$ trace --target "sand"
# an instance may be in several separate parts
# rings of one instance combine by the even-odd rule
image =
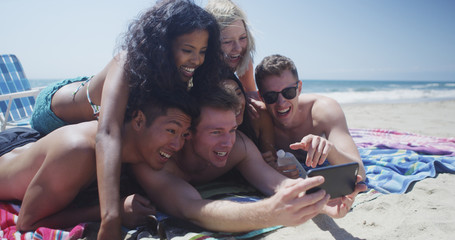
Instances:
[[[375,195],[361,194],[356,198],[355,206],[349,214],[341,219],[332,219],[324,215],[320,215],[297,227],[287,227],[276,231],[262,238],[267,240],[276,239],[452,239],[455,232],[455,174],[440,174],[435,178],[428,178],[416,183],[408,193],[404,194]],[[455,137],[455,101],[436,101],[432,102],[389,104],[358,104],[342,105],[350,128],[377,128],[390,129],[415,133],[423,135],[443,137]]]

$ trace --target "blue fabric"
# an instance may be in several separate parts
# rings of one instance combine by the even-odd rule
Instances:
[[[0,94],[6,94],[26,91],[31,89],[29,82],[24,73],[20,62],[16,56],[12,54],[7,55],[0,55]],[[25,97],[13,99],[11,106],[10,112],[8,117],[8,121],[15,122],[20,121],[27,118],[32,114],[33,108],[35,101],[34,97]],[[0,108],[3,113],[5,113],[7,109],[8,101],[0,101]]]
[[[368,187],[376,190],[382,193],[403,193],[407,191],[411,183],[421,180],[428,177],[435,177],[437,173],[455,173],[455,156],[431,155],[424,155],[410,150],[398,149],[366,149],[360,148],[359,151],[365,167],[367,178],[366,182]]]
[[[72,79],[67,79],[48,86],[40,92],[37,98],[32,116],[30,121],[31,127],[38,131],[43,136],[48,134],[54,130],[58,128],[70,124],[57,117],[51,109],[51,103],[53,95],[61,88],[66,85],[75,82],[85,81],[89,77],[79,77]]]

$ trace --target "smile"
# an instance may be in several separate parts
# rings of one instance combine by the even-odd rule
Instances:
[[[227,152],[215,152],[217,155],[223,157],[227,155]]]
[[[158,153],[163,157],[169,159],[171,156],[172,155],[161,151]]]
[[[194,73],[194,72],[196,68],[182,67],[181,66],[182,70],[184,70],[186,72],[191,74]]]
[[[236,60],[240,58],[242,56],[239,54],[235,55],[229,55],[228,57],[233,60]]]
[[[289,112],[290,110],[290,106],[289,108],[282,110],[278,110],[276,111],[280,114],[285,114]]]

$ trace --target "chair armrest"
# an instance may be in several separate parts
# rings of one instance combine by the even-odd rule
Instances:
[[[36,97],[39,93],[44,87],[39,87],[41,88],[33,88],[35,89],[19,92],[7,94],[4,94],[0,95],[0,101],[10,100],[18,98],[33,96]]]

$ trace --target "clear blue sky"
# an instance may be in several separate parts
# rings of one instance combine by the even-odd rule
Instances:
[[[255,57],[255,65],[264,57],[271,54],[280,53],[293,59],[297,65],[301,79],[401,80],[436,80],[455,81],[455,1],[449,0],[300,0],[235,0],[247,14],[254,31],[257,44],[257,53]],[[154,4],[155,0],[0,0],[0,53],[14,53],[19,57],[29,79],[55,79],[97,74],[112,57],[120,34],[124,32],[130,21],[140,12]],[[195,0],[200,6],[205,6],[206,0]]]

